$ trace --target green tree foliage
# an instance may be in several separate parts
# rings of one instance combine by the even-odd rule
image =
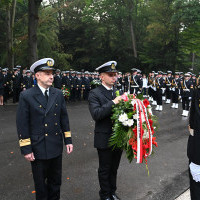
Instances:
[[[118,67],[122,72],[130,71],[131,68],[137,67],[146,73],[152,70],[168,70],[189,71],[192,67],[196,73],[199,69],[200,39],[200,5],[199,0],[100,0],[49,0],[49,4],[41,4],[39,15],[39,23],[37,32],[38,40],[38,57],[53,57],[58,68],[65,70],[72,68],[78,70],[84,69],[92,71],[101,64],[109,60],[116,60],[118,63]],[[24,0],[17,1],[14,31],[14,38],[13,49],[15,57],[15,63],[27,67],[28,63],[28,3]],[[0,64],[6,66],[6,59],[7,55],[6,48],[6,42],[5,24],[6,12],[5,8],[7,3],[12,2],[11,0],[8,1],[2,0],[0,10]]]

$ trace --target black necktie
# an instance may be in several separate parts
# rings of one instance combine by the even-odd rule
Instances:
[[[45,95],[47,103],[48,101],[48,90],[45,90]]]

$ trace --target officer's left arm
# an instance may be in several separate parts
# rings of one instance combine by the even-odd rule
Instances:
[[[61,114],[60,116],[61,128],[64,135],[64,139],[65,145],[73,144],[72,143],[71,133],[70,129],[68,115],[66,108],[66,105],[63,94],[61,97]]]

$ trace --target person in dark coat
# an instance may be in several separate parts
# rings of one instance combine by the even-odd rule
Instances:
[[[76,85],[76,98],[79,102],[81,99],[82,84],[81,73],[79,72],[77,72]]]
[[[182,101],[182,105],[183,111],[182,116],[187,117],[189,113],[189,105],[192,98],[193,88],[193,84],[191,80],[189,80],[190,76],[191,75],[187,73],[186,72],[185,77],[183,81],[181,81],[181,91]]]
[[[32,76],[31,75],[31,71],[29,70],[26,71],[26,76],[23,77],[23,90],[30,89],[28,88],[34,87],[34,81]]]
[[[164,86],[164,79],[162,77],[162,72],[160,71],[158,71],[158,76],[155,81],[156,83],[156,97],[157,105],[155,109],[156,110],[161,111],[163,110],[162,101],[162,89]]]
[[[37,79],[37,86],[21,92],[20,97],[16,120],[20,149],[26,160],[31,161],[32,170],[36,193],[36,200],[60,200],[60,192],[62,168],[63,139],[66,146],[68,154],[72,152],[73,148],[69,123],[64,97],[61,90],[51,87],[53,82],[53,68],[54,60],[50,58],[44,58],[34,63],[30,68],[32,72],[34,72]]]
[[[91,80],[89,77],[89,72],[87,71],[83,74],[85,74],[85,76],[82,83],[83,93],[83,98],[84,100],[88,100],[89,93],[91,88],[90,81],[91,83],[90,79]]]
[[[2,73],[0,73],[0,106],[4,105],[3,104],[3,100],[4,90],[4,78]]]
[[[56,71],[56,74],[54,78],[54,87],[60,89],[62,88],[62,77],[60,73],[60,71],[58,68]]]
[[[114,149],[109,146],[109,139],[112,133],[112,122],[111,118],[112,112],[112,107],[114,104],[118,104],[121,99],[121,96],[116,97],[115,92],[116,91],[113,87],[117,78],[117,71],[115,67],[117,63],[113,60],[102,65],[96,69],[100,73],[100,77],[102,81],[102,85],[90,91],[88,100],[89,104],[89,109],[93,119],[95,120],[95,127],[94,146],[97,150],[99,159],[99,165],[98,174],[100,187],[100,191],[99,193],[101,200],[119,200],[115,192],[116,192],[117,186],[116,188],[117,172],[121,158],[122,150],[120,149]]]
[[[14,73],[12,77],[13,85],[13,103],[15,103],[19,101],[19,97],[21,90],[22,76],[19,72],[18,74],[18,69],[16,68],[12,69],[14,70]]]
[[[188,141],[187,151],[187,155],[189,159],[189,170],[190,186],[190,190],[191,200],[200,200],[200,173],[199,175],[200,167],[200,122],[199,124],[200,116],[200,110],[199,106],[200,92],[200,86],[196,86],[198,87],[193,91],[192,101],[191,104],[189,122],[189,127],[190,135]]]

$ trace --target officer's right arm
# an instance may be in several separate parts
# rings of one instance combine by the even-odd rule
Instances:
[[[18,137],[19,137],[19,143],[21,151],[22,154],[25,155],[32,153],[31,141],[30,136],[30,118],[29,113],[30,115],[29,105],[22,92],[20,95],[19,103],[17,111],[16,121]]]
[[[111,100],[106,103],[102,105],[100,103],[100,99],[99,101],[98,96],[96,96],[94,92],[90,92],[88,100],[89,104],[89,109],[93,119],[96,121],[101,120],[111,115],[112,109],[112,105],[114,105],[114,102]]]

